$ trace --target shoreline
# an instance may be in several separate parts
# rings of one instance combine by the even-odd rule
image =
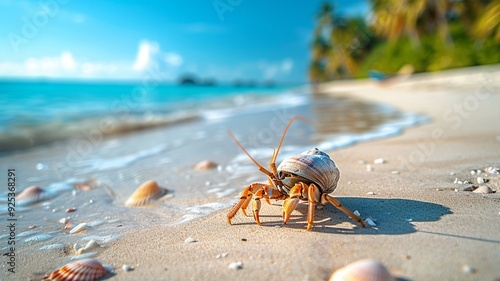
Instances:
[[[165,214],[152,210],[155,217],[143,215],[141,228],[129,232],[100,249],[98,257],[103,263],[116,267],[113,280],[136,280],[140,277],[152,280],[229,280],[237,278],[248,278],[258,280],[326,280],[336,268],[363,258],[374,258],[385,264],[393,275],[411,280],[493,280],[500,277],[499,260],[500,231],[498,227],[499,175],[487,175],[491,186],[497,193],[483,195],[465,191],[454,192],[463,185],[455,184],[453,179],[468,180],[474,178],[469,170],[500,165],[500,132],[493,130],[491,124],[498,119],[497,106],[500,102],[499,80],[481,84],[481,72],[467,75],[472,70],[464,69],[467,81],[456,74],[443,78],[438,72],[434,80],[419,75],[392,85],[381,86],[370,82],[335,82],[321,85],[322,92],[329,95],[358,97],[363,100],[387,103],[405,112],[416,112],[432,117],[432,122],[406,129],[402,134],[389,138],[359,143],[333,151],[328,151],[342,172],[339,185],[333,195],[349,209],[359,211],[363,219],[370,217],[378,221],[376,227],[362,229],[331,205],[317,211],[313,231],[305,231],[307,206],[301,203],[287,225],[282,225],[280,201],[262,207],[261,227],[256,226],[252,218],[236,214],[232,227],[228,225],[225,217],[228,210],[224,209],[204,217],[178,225],[165,225]],[[61,259],[52,262],[51,255],[66,255],[67,249],[62,253],[58,251],[36,251],[29,255],[19,255],[19,264],[30,264],[30,270],[23,269],[20,278],[40,277],[61,265]],[[228,269],[230,262],[243,262],[243,270]],[[248,182],[249,178],[237,178],[236,190]],[[374,165],[373,160],[383,157],[388,163]],[[179,188],[187,180],[179,179],[171,189]],[[464,265],[475,269],[475,273],[463,273]],[[121,268],[125,263],[135,269],[126,273]],[[187,237],[195,238],[196,243],[184,243]],[[31,245],[23,245],[19,251],[28,251]],[[163,172],[159,169],[148,173],[153,176]],[[208,172],[198,176],[197,181],[209,176]],[[192,201],[210,202],[210,197]],[[369,172],[365,166],[369,164],[374,169]],[[468,111],[456,111],[460,106]],[[498,78],[498,68],[493,68]]]

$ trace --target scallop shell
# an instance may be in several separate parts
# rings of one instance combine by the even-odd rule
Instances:
[[[297,155],[286,158],[278,167],[278,172],[288,172],[308,180],[316,184],[321,189],[323,193],[330,193],[334,191],[340,176],[340,172],[333,161],[329,156],[329,155],[315,148]],[[286,185],[285,190],[288,194],[289,189],[296,183],[292,180],[288,182],[286,178],[283,182]]]
[[[98,259],[83,259],[73,262],[69,263],[64,266],[45,276],[42,280],[65,281],[74,281],[78,280],[83,281],[93,281],[97,280],[105,275],[109,272],[101,263]]]
[[[369,259],[363,259],[347,265],[339,269],[330,277],[329,281],[395,281],[395,280],[388,271],[385,266],[377,261]]]
[[[480,186],[474,190],[473,191],[474,193],[478,193],[485,194],[493,193],[493,191],[489,186],[485,185],[482,185]]]
[[[29,205],[40,201],[49,197],[47,191],[38,186],[31,186],[29,187],[28,187],[18,194],[16,199],[18,204],[22,206]]]
[[[136,207],[140,207],[146,205],[152,200],[156,199],[164,195],[167,191],[167,189],[159,187],[156,181],[151,180],[143,183],[128,199],[125,203],[126,206]]]
[[[193,167],[194,170],[207,170],[216,168],[218,165],[218,164],[212,161],[208,160],[205,160],[200,162]]]

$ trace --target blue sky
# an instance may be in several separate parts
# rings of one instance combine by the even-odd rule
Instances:
[[[163,79],[175,81],[180,74],[191,73],[200,78],[212,78],[222,82],[229,82],[238,79],[252,79],[258,82],[271,79],[280,82],[302,83],[307,80],[307,69],[314,18],[322,1],[300,0],[293,1],[235,0],[136,1],[58,0],[0,0],[0,77],[75,79],[140,79],[152,72]],[[368,0],[338,0],[330,2],[336,5],[338,13],[366,15],[369,9]]]

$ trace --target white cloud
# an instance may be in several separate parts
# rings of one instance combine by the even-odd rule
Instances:
[[[56,56],[30,57],[21,62],[14,62],[8,61],[0,62],[0,77],[47,77],[54,78],[117,79],[141,79],[147,74],[146,70],[151,67],[157,67],[162,70],[161,74],[163,79],[174,79],[174,69],[183,64],[183,59],[181,55],[173,52],[161,52],[159,44],[153,41],[142,40],[139,45],[136,57],[126,61],[87,61],[83,59],[77,59],[72,52],[67,50]]]
[[[257,65],[260,70],[264,75],[264,79],[275,79],[276,77],[285,75],[289,73],[293,68],[293,60],[289,58],[287,58],[280,62],[269,63],[265,61],[260,61]]]
[[[143,71],[147,69],[152,64],[153,58],[159,51],[159,46],[157,42],[152,42],[144,40],[140,43],[139,47],[135,62],[134,61],[133,69],[137,71]]]
[[[72,55],[71,52],[66,51],[62,53],[62,54],[60,57],[60,61],[63,69],[68,70],[74,70],[77,64]]]
[[[284,60],[281,65],[281,70],[286,73],[290,72],[292,70],[293,66],[293,60],[289,58],[288,58]]]
[[[179,54],[171,52],[167,53],[166,53],[164,58],[166,63],[169,65],[174,66],[176,67],[181,65],[183,61],[181,56]]]

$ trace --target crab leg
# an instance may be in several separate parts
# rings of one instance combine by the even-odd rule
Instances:
[[[311,229],[314,219],[315,210],[316,200],[315,192],[319,191],[315,184],[311,184],[308,188],[308,222],[307,231],[309,231]]]
[[[273,193],[273,187],[269,185],[262,183],[253,183],[242,191],[240,195],[240,199],[238,201],[231,209],[227,216],[229,225],[231,224],[231,220],[236,214],[240,209],[245,216],[247,216],[246,209],[250,203],[251,199],[254,197],[259,201],[258,203],[254,202],[252,205],[252,211],[254,214],[254,218],[256,218],[256,223],[261,224],[258,220],[258,213],[260,210],[260,199],[264,198],[268,203],[270,199],[278,199],[284,196],[278,192],[275,196]],[[257,219],[256,216],[255,211],[257,211]]]
[[[321,203],[324,205],[328,203],[329,202],[335,206],[336,208],[340,210],[346,214],[361,225],[364,229],[365,225],[363,221],[363,220],[356,215],[348,209],[343,206],[338,200],[327,194],[323,194],[321,198]]]
[[[303,188],[302,183],[298,183],[293,187],[292,187],[289,193],[289,198],[285,199],[282,206],[283,207],[283,211],[282,215],[284,220],[285,225],[288,221],[292,212],[295,210],[299,203],[300,199],[302,195]]]

